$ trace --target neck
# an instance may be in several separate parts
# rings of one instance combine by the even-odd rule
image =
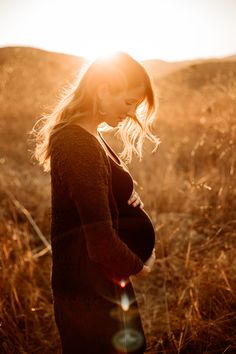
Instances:
[[[98,136],[97,127],[98,129],[99,124],[101,124],[103,120],[101,116],[98,114],[92,118],[91,119],[91,115],[90,114],[85,116],[82,118],[81,116],[80,119],[76,122],[78,122],[77,124],[79,125],[97,138]]]
[[[81,124],[82,127],[88,131],[88,132],[96,137],[97,137],[97,126],[92,127],[94,126],[84,125]]]

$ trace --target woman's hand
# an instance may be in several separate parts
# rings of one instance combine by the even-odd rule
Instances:
[[[149,267],[150,269],[150,271],[153,267],[155,263],[156,258],[155,249],[154,247],[151,255],[147,261],[146,260],[145,265]]]
[[[139,278],[146,277],[151,271],[155,263],[156,256],[155,253],[155,249],[154,247],[151,255],[147,261],[145,263],[142,269],[139,273],[135,274],[134,276]]]
[[[134,206],[132,207],[137,207],[139,204],[139,207],[143,209],[144,205],[140,197],[136,191],[134,189],[133,192],[129,200],[128,199],[128,204]]]
[[[150,267],[148,267],[148,266],[144,264],[144,265],[141,271],[138,273],[132,276],[139,278],[142,278],[148,276],[151,271]]]

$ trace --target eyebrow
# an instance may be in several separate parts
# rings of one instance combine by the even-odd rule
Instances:
[[[129,101],[134,102],[138,100],[139,99],[133,98],[128,98],[127,101]]]

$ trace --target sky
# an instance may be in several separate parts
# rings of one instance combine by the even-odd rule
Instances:
[[[91,60],[112,50],[124,50],[139,60],[152,59],[158,59],[166,61],[179,61],[193,59],[216,57],[222,57],[236,54],[236,0],[63,0],[0,0],[0,47],[11,46],[27,46],[39,48],[51,51],[71,54],[87,58]]]

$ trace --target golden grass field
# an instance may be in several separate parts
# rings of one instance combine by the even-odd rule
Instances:
[[[151,147],[146,143],[143,161],[133,160],[129,168],[138,184],[137,188],[155,225],[157,238],[156,246],[157,258],[153,271],[148,278],[134,281],[148,343],[147,354],[164,353],[204,354],[217,353],[232,354],[236,352],[236,182],[235,174],[236,162],[236,59],[218,61],[211,60],[188,64],[164,76],[153,73],[156,88],[159,99],[159,108],[155,130],[161,141],[158,151],[151,155]],[[30,145],[27,134],[41,113],[51,105],[61,87],[72,79],[81,62],[78,58],[30,49],[8,48],[0,50],[0,253],[0,353],[49,354],[59,353],[59,340],[53,317],[50,283],[51,257],[46,245],[50,240],[50,177],[30,160]]]

